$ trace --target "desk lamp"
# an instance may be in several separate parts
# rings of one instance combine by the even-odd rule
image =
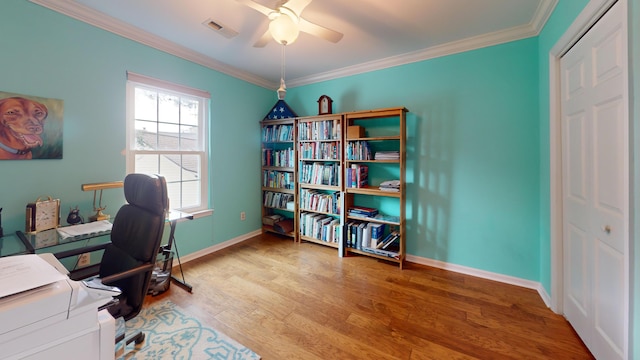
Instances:
[[[110,215],[101,212],[106,209],[106,206],[103,206],[101,202],[102,200],[102,193],[104,189],[121,188],[123,187],[123,181],[116,181],[112,182],[106,182],[98,183],[82,184],[82,191],[94,191],[93,202],[93,210],[97,212],[88,218],[90,222],[110,219]],[[96,204],[96,196],[98,191],[100,191],[99,197],[98,204]]]

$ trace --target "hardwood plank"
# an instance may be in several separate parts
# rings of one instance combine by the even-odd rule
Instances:
[[[264,234],[234,246],[184,264],[185,278],[194,288],[191,294],[176,285],[157,297],[147,296],[146,304],[169,299],[184,308],[208,324],[255,351],[265,359],[400,359],[411,360],[434,359],[594,359],[565,319],[548,309],[535,291],[416,264],[407,264],[402,270],[393,264],[362,256],[337,257],[335,249],[308,243],[294,244],[287,238],[270,234]]]

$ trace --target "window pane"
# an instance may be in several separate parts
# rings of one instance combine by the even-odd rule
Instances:
[[[158,121],[168,123],[179,124],[180,119],[179,108],[179,97],[172,95],[159,93],[159,112]]]
[[[135,106],[134,104],[135,113],[134,118],[144,120],[157,121],[157,92],[144,89],[140,88],[135,88]]]
[[[139,121],[136,120],[135,140],[135,144],[134,148],[137,150],[154,150],[158,148],[157,129],[157,122]]]
[[[153,174],[160,173],[159,164],[159,155],[141,155],[139,154],[135,156],[135,172],[140,173]]]
[[[183,181],[182,202],[182,207],[198,207],[200,204],[200,181]]]
[[[183,208],[183,205],[181,204],[180,183],[178,182],[173,183],[167,182],[167,188],[168,196],[170,201],[169,205],[171,209],[176,209]]]
[[[181,101],[181,125],[191,125],[198,126],[199,105],[199,101],[194,100],[190,99],[184,99],[184,97]]]
[[[165,154],[160,157],[160,173],[165,177],[167,182],[179,182],[181,179],[180,163],[181,163],[181,154]]]
[[[182,160],[182,181],[191,181],[200,179],[200,155],[183,155]]]
[[[182,132],[181,131],[180,150],[187,150],[192,151],[203,150],[199,143],[198,138],[199,134],[197,133],[198,129],[197,127],[185,126],[181,126]]]
[[[158,125],[160,131],[158,135],[158,148],[164,150],[180,150],[180,140],[179,125],[171,124],[162,124],[162,123]]]

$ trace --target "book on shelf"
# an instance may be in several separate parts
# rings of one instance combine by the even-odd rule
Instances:
[[[284,219],[275,223],[274,224],[274,230],[284,234],[291,233],[294,229],[294,224],[293,219]]]
[[[371,238],[369,242],[369,247],[375,248],[380,241],[381,243],[381,241],[383,237],[385,228],[385,224],[379,223],[370,223],[370,230]]]
[[[293,125],[270,125],[262,127],[262,141],[267,142],[289,142],[293,141]]]
[[[275,214],[271,215],[268,215],[263,217],[263,224],[266,225],[272,226],[279,221],[283,220],[284,219],[283,216]]]
[[[294,201],[294,194],[282,193],[278,192],[266,191],[264,194],[264,201],[263,205],[267,207],[277,208],[282,209],[287,209],[289,203]]]
[[[371,241],[371,227],[372,223],[365,223],[362,234],[361,244],[361,248],[364,247],[370,247]]]
[[[392,231],[381,241],[376,245],[377,250],[378,249],[385,248],[389,246],[389,244],[393,242],[399,238],[399,233],[396,231]]]
[[[367,141],[352,141],[348,142],[346,150],[346,156],[347,160],[371,160],[371,151],[369,145]]]
[[[298,123],[298,140],[325,140],[340,139],[341,135],[340,127],[340,121],[336,119],[335,120],[315,121],[302,121]]]
[[[399,260],[400,258],[399,252],[390,250],[377,249],[371,248],[363,248],[362,250],[366,252],[367,252],[381,256],[383,256]]]
[[[369,217],[373,218],[374,217],[378,214],[378,210],[374,208],[358,206],[352,206],[354,207],[349,208],[348,213],[349,215],[354,216],[365,217]]]
[[[378,213],[374,218],[377,220],[378,220],[395,223],[399,223],[400,221],[400,217],[398,216],[387,215]]]
[[[339,175],[339,165],[334,163],[329,164],[317,163],[301,163],[299,173],[300,182],[302,183],[320,185],[336,186],[340,183],[338,181]]]
[[[347,179],[347,186],[351,188],[359,188],[366,187],[368,183],[368,166],[361,164],[351,164],[351,167],[347,170],[350,174],[348,172]]]

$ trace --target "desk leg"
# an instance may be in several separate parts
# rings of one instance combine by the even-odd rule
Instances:
[[[174,276],[173,271],[171,273],[171,279],[178,285],[192,294],[192,286],[186,283],[181,263],[179,254],[175,240],[174,234],[177,221],[170,221],[170,233],[168,242],[168,246],[169,250],[173,249],[175,246],[176,257],[179,267],[182,279],[178,279],[178,278]]]
[[[35,254],[35,249],[31,243],[21,231],[16,231],[16,234],[20,240],[21,240],[25,247],[26,251],[30,254]]]

